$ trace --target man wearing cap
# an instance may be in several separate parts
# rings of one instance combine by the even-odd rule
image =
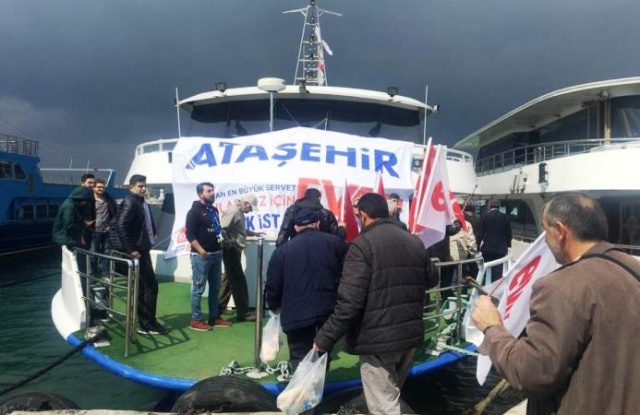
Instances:
[[[388,203],[383,196],[375,193],[367,193],[360,198],[358,206],[363,226],[362,232],[349,246],[339,287],[337,303],[334,311],[314,337],[314,350],[329,351],[341,337],[346,336],[346,352],[359,355],[362,382],[369,413],[376,415],[397,415],[401,414],[399,405],[400,390],[410,366],[414,350],[424,341],[423,307],[425,299],[425,290],[437,284],[438,278],[437,273],[418,237],[401,229],[389,219]]]
[[[346,239],[346,231],[345,227],[339,225],[335,216],[330,210],[324,208],[320,201],[321,197],[320,190],[313,188],[308,188],[305,192],[303,198],[299,199],[292,205],[286,209],[276,242],[276,247],[280,246],[289,240],[296,236],[295,223],[294,219],[297,211],[303,208],[307,208],[318,212],[319,220],[319,230],[336,235],[343,239]]]
[[[245,214],[253,211],[258,212],[258,201],[254,193],[243,195],[242,200],[235,200],[234,205],[222,213],[221,223],[224,236],[223,253],[223,260],[225,271],[222,278],[219,296],[219,305],[220,315],[226,309],[231,296],[233,295],[238,321],[255,321],[255,313],[248,313],[249,303],[249,296],[247,283],[241,261],[242,252],[246,245],[246,236],[259,236],[263,234],[251,231],[246,229],[246,223]]]
[[[191,245],[192,284],[191,297],[191,320],[190,329],[198,331],[210,331],[213,326],[220,327],[228,327],[232,324],[219,317],[218,299],[221,279],[222,253],[222,244],[224,239],[218,210],[213,204],[215,200],[215,189],[213,183],[203,182],[196,185],[196,192],[199,200],[193,202],[192,206],[187,214],[185,226],[187,239]],[[204,320],[201,310],[201,299],[207,285],[209,285],[208,302],[208,321]]]
[[[265,289],[266,301],[269,309],[274,312],[280,312],[282,329],[286,333],[290,355],[290,361],[294,370],[307,353],[312,349],[315,334],[333,311],[337,300],[337,293],[342,271],[342,264],[348,248],[344,239],[335,235],[319,231],[320,215],[316,209],[303,208],[296,211],[294,219],[295,230],[297,234],[295,238],[276,249],[269,262]]]

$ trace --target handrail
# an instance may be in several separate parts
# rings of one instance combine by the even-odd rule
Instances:
[[[0,152],[4,152],[14,154],[29,156],[38,156],[39,152],[39,143],[34,140],[22,138],[15,136],[4,134],[0,134]]]
[[[505,151],[477,160],[476,165],[476,172],[479,176],[499,172],[514,166],[523,165],[528,165],[592,151],[595,149],[603,150],[616,149],[612,146],[616,144],[631,143],[640,146],[640,139],[636,138],[616,138],[606,139],[571,140],[536,144],[519,147]]]
[[[139,283],[139,260],[132,257],[128,254],[113,250],[111,255],[104,254],[79,248],[74,248],[75,255],[79,253],[85,255],[86,272],[78,271],[79,276],[84,279],[84,295],[86,314],[85,326],[88,333],[93,322],[92,315],[92,309],[106,310],[108,319],[124,328],[125,334],[125,345],[124,356],[129,357],[130,344],[136,341],[137,307]],[[97,275],[97,263],[107,261],[109,270],[103,270],[103,274]],[[124,302],[124,312],[116,310],[114,306],[114,299]],[[126,274],[120,273],[118,264],[127,265]],[[113,288],[125,290],[124,296],[117,295]],[[124,317],[124,322],[120,321],[116,316]]]

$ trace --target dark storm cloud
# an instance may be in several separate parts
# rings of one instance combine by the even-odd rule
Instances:
[[[304,7],[307,0],[145,0],[111,1],[65,0],[2,0],[0,19],[0,53],[4,60],[0,72],[0,116],[49,147],[96,164],[116,166],[124,176],[137,143],[178,135],[172,102],[176,86],[184,97],[213,88],[215,81],[225,81],[231,86],[254,84],[261,76],[278,76],[292,82],[302,21],[301,15],[282,15],[283,10]],[[429,120],[428,129],[438,142],[452,143],[513,108],[540,95],[562,87],[597,80],[638,75],[639,59],[636,52],[640,31],[635,20],[640,11],[640,2],[628,0],[597,1],[583,0],[521,2],[507,1],[392,0],[362,1],[317,0],[321,7],[343,13],[344,17],[322,16],[323,34],[336,54],[326,59],[330,84],[385,90],[386,86],[397,85],[402,93],[422,100],[428,83],[430,103],[441,103],[443,111]],[[43,152],[45,165],[68,163]]]

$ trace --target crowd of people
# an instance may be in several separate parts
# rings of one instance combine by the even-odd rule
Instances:
[[[436,269],[433,261],[448,262],[482,257],[486,263],[507,256],[512,237],[510,216],[500,211],[499,200],[489,200],[482,215],[466,200],[458,200],[464,212],[464,224],[459,219],[447,227],[445,239],[427,249],[401,220],[402,202],[398,195],[363,194],[352,202],[361,234],[349,244],[345,241],[346,229],[321,202],[321,192],[312,188],[286,210],[267,269],[265,296],[267,308],[280,316],[293,370],[311,349],[328,354],[343,337],[347,353],[358,355],[365,398],[370,414],[400,414],[400,392],[414,353],[424,338],[423,310],[426,290],[440,284],[444,296],[451,295],[461,269],[466,276],[478,273],[476,264]],[[635,388],[640,386],[640,360],[633,346],[640,327],[637,318],[623,324],[612,324],[636,305],[640,294],[640,265],[605,242],[607,235],[606,219],[596,202],[581,194],[558,195],[544,204],[543,219],[548,244],[561,268],[534,285],[531,303],[531,318],[523,335],[514,337],[504,328],[500,314],[488,297],[480,296],[471,319],[486,336],[479,352],[489,355],[500,373],[515,387],[530,395],[529,413],[629,413],[640,404]],[[222,213],[215,206],[215,185],[206,181],[195,186],[197,198],[186,216],[186,235],[191,247],[192,284],[190,328],[201,332],[233,325],[223,317],[233,295],[237,322],[255,321],[255,313],[250,312],[247,282],[241,260],[247,237],[264,235],[247,229],[245,215],[258,210],[257,197],[248,193]],[[151,262],[150,251],[156,236],[154,220],[146,201],[146,177],[134,174],[129,181],[129,195],[118,205],[104,190],[105,182],[87,174],[61,207],[53,231],[53,239],[61,245],[102,252],[118,250],[140,261],[140,287],[138,301],[139,332],[148,335],[165,334],[170,331],[156,319],[158,284]],[[206,318],[201,309],[202,296],[208,285]],[[595,374],[606,373],[622,381],[607,382]],[[491,282],[503,277],[500,265],[491,274]],[[79,270],[85,269],[86,261],[78,255]]]

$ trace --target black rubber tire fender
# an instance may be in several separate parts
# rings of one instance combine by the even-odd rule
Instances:
[[[46,411],[53,410],[76,409],[81,409],[75,402],[61,395],[47,392],[24,392],[10,397],[0,403],[0,415],[4,415],[16,411]]]
[[[215,376],[203,380],[195,384],[180,396],[173,407],[171,412],[180,413],[226,412],[275,412],[279,411],[276,405],[276,397],[269,393],[264,387],[252,380],[236,376]]]
[[[363,390],[360,386],[356,388],[348,389],[331,394],[322,400],[318,406],[314,409],[316,414],[321,414],[338,413],[341,407],[352,409],[357,413],[364,414],[369,413]],[[415,413],[409,405],[400,398],[401,414],[413,414]]]

